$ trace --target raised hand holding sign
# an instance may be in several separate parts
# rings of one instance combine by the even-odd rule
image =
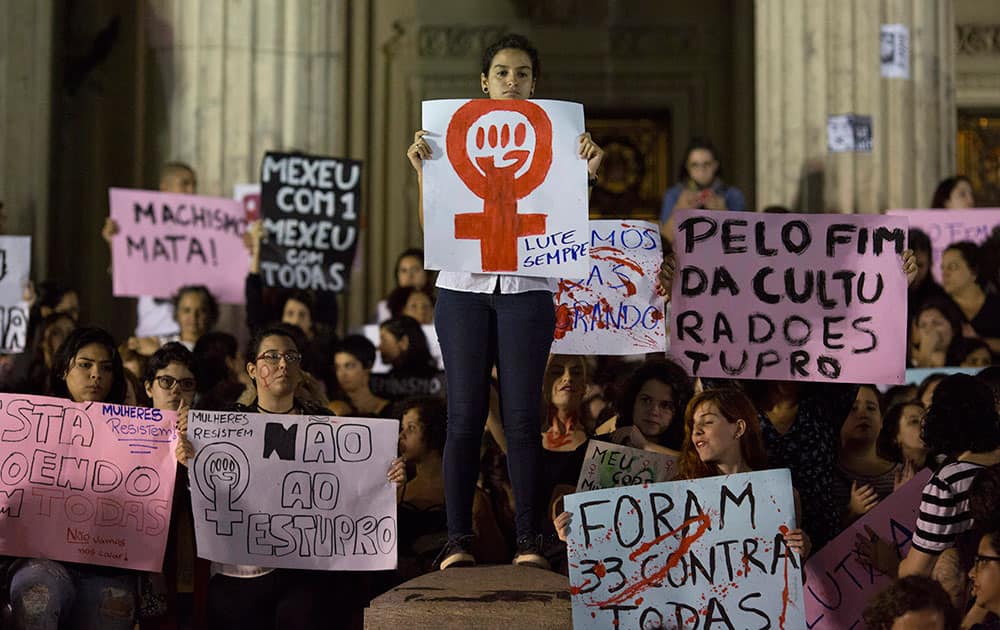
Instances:
[[[576,104],[548,101],[478,99],[467,101],[425,101],[423,128],[431,131],[422,138],[432,149],[423,166],[426,267],[453,271],[494,272],[550,277],[584,274],[589,266],[586,193],[586,162],[578,156],[578,139],[583,131],[583,108]],[[444,135],[444,148],[433,144]]]

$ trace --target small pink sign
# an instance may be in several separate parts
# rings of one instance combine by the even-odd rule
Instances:
[[[677,272],[672,289],[671,336],[670,353],[694,376],[751,379],[868,383],[902,383],[905,375],[906,339],[906,279],[902,267],[907,225],[904,218],[875,215],[846,215],[764,214],[685,210],[677,213],[675,240]]]
[[[119,225],[119,232],[112,241],[113,291],[114,296],[149,296],[163,298],[172,297],[182,285],[206,285],[220,302],[238,304],[245,302],[245,280],[249,267],[249,255],[243,240],[247,222],[243,202],[231,199],[150,191],[112,188],[109,192],[111,217]]]
[[[930,269],[936,281],[941,282],[941,258],[945,249],[953,243],[961,241],[971,241],[979,245],[988,238],[994,228],[1000,226],[1000,208],[979,208],[963,210],[949,210],[935,209],[931,210],[909,209],[905,210],[899,209],[889,210],[887,214],[906,218],[909,222],[909,227],[919,229],[928,235],[931,241],[932,257]]]
[[[862,614],[872,597],[892,582],[895,577],[885,575],[866,566],[859,561],[855,550],[857,534],[868,538],[866,527],[871,528],[881,539],[892,543],[904,558],[909,547],[916,521],[923,488],[931,476],[930,469],[925,469],[899,489],[891,494],[805,562],[805,604],[807,625],[810,630],[840,630],[848,628],[864,629]]]
[[[42,558],[155,572],[160,572],[167,540],[175,478],[176,413],[161,410],[102,403],[75,403],[64,399],[0,393],[0,555]]]

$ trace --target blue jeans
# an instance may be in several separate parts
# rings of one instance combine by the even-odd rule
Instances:
[[[26,559],[15,571],[11,579],[10,596],[14,620],[13,627],[17,630],[55,630],[69,628],[84,630],[133,630],[137,605],[138,583],[137,574],[129,572],[116,572],[105,574],[106,570],[77,565],[70,565],[46,559]]]
[[[515,499],[515,521],[518,539],[535,534],[541,435],[542,383],[555,329],[555,316],[552,294],[546,290],[514,294],[487,294],[440,289],[435,309],[435,325],[440,343],[448,386],[448,413],[447,436],[443,457],[443,467],[449,539],[473,534],[472,510],[475,487],[479,475],[480,447],[489,407],[490,376],[493,365],[497,366],[501,414],[508,445],[508,468]]]

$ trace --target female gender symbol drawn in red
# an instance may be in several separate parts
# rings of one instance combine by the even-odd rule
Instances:
[[[523,100],[506,100],[474,99],[455,111],[447,130],[446,141],[448,157],[460,179],[475,195],[484,200],[483,212],[455,215],[455,239],[478,239],[481,244],[482,271],[516,271],[518,267],[517,254],[517,237],[545,234],[547,214],[517,214],[517,201],[531,193],[544,181],[552,162],[552,124],[545,111],[536,104]],[[526,146],[527,128],[523,122],[515,124],[482,124],[477,128],[475,141],[477,149],[486,151],[487,155],[477,155],[474,164],[469,155],[466,141],[471,128],[487,114],[496,111],[515,111],[526,117],[534,132],[535,147]],[[525,173],[516,178],[516,173],[527,161],[530,156],[533,161]],[[501,166],[495,164],[500,160],[512,160],[512,164]]]

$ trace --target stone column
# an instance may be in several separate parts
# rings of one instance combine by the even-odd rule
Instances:
[[[778,204],[809,212],[876,213],[889,208],[926,207],[938,181],[955,170],[954,25],[953,0],[755,0],[757,207]],[[829,153],[827,149],[827,116],[852,113],[872,117],[872,152]],[[906,24],[910,35],[910,76],[906,79],[881,77],[879,49],[881,24]]]
[[[54,20],[54,4],[52,0],[25,1],[17,0],[0,0],[0,198],[3,202],[6,221],[0,221],[0,234],[34,234],[33,276],[43,278],[48,274],[46,229],[49,223],[50,121],[52,106],[52,55]]]

